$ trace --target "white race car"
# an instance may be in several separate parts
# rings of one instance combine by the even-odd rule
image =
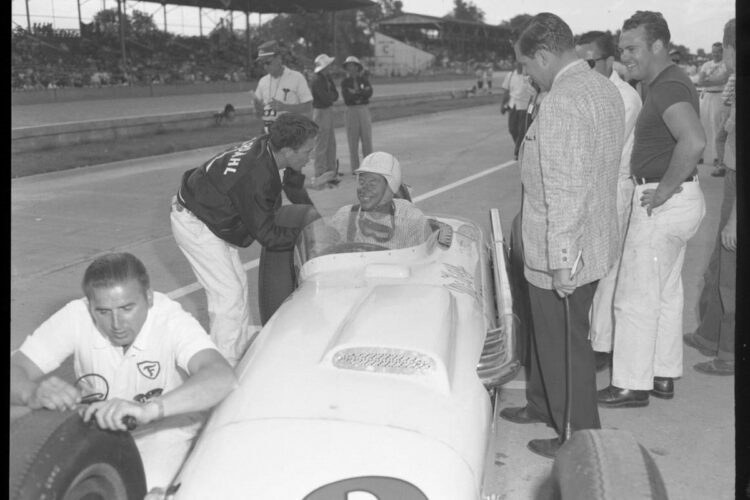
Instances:
[[[412,247],[349,240],[347,233],[323,218],[306,227],[293,251],[262,253],[259,271],[260,310],[264,326],[237,367],[239,387],[212,412],[184,466],[166,491],[153,492],[147,498],[190,500],[223,499],[301,500],[481,500],[504,497],[503,492],[483,490],[485,473],[493,464],[497,388],[518,373],[514,317],[499,213],[491,210],[489,239],[476,222],[448,216],[429,216],[431,236]],[[37,411],[11,424],[10,499],[140,499],[146,491],[140,458],[128,433],[105,432],[83,424],[79,416]],[[662,498],[663,485],[646,451],[627,435],[580,431],[560,450],[555,468],[562,498]],[[278,222],[297,226],[306,216],[303,206],[284,206]],[[647,495],[633,496],[636,479],[645,480]],[[396,228],[401,222],[393,219],[388,227]]]
[[[478,224],[467,220],[441,216],[430,219],[434,231],[424,243],[401,249],[331,237],[329,220],[319,220],[306,228],[293,253],[264,252],[261,268],[262,317],[294,288],[294,292],[273,313],[238,366],[239,386],[214,412],[172,488],[177,499],[236,498],[281,499],[383,498],[444,500],[479,499],[493,426],[492,397],[495,387],[514,377],[520,367],[515,357],[511,301],[498,213],[492,212],[493,235],[489,244]]]

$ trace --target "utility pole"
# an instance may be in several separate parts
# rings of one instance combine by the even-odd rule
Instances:
[[[125,45],[125,26],[122,5],[123,0],[117,0],[119,29],[120,35],[121,55],[123,71],[127,72],[127,63]]]
[[[26,8],[27,26],[27,30],[30,34],[31,32],[31,24],[30,19],[29,4],[29,0],[26,0],[25,2]]]

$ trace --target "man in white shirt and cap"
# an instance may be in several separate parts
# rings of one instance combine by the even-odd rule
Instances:
[[[257,114],[262,116],[264,133],[269,133],[271,125],[279,114],[293,112],[310,116],[313,98],[305,78],[300,72],[291,69],[283,64],[283,50],[279,43],[273,39],[260,45],[257,60],[267,72],[259,81],[253,95],[254,103]]]
[[[723,61],[723,47],[721,42],[715,42],[712,47],[712,59],[704,63],[696,75],[691,79],[700,90],[700,116],[706,137],[706,144],[701,161],[706,163],[713,162],[714,167],[719,168],[718,157],[715,150],[716,135],[721,129],[721,125],[723,106],[722,93],[730,75],[730,72]]]

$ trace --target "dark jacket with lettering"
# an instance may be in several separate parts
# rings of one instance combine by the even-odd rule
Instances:
[[[218,237],[227,242],[240,247],[246,247],[256,240],[269,250],[285,250],[293,246],[300,229],[279,226],[275,224],[274,217],[282,202],[282,189],[292,203],[313,205],[304,186],[304,175],[289,168],[285,168],[282,182],[268,139],[268,135],[264,135],[233,147],[215,156],[200,167],[189,170],[184,173],[177,201],[188,209]]]
[[[354,77],[348,76],[342,80],[341,85],[342,93],[345,105],[364,105],[369,104],[369,100],[373,93],[372,87],[368,80],[365,76],[359,75]]]
[[[313,98],[313,108],[319,109],[323,109],[331,107],[335,101],[339,99],[339,94],[335,84],[329,75],[321,73],[316,73],[313,77],[310,87]]]

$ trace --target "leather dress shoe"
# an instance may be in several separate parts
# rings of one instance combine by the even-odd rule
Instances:
[[[539,423],[547,423],[543,416],[526,406],[522,407],[511,407],[505,408],[500,412],[500,416],[504,419],[514,423],[522,424]]]
[[[703,346],[697,338],[697,333],[689,333],[684,335],[683,336],[683,342],[687,345],[697,350],[705,356],[715,356],[717,352]]]
[[[672,399],[674,396],[674,385],[673,378],[669,377],[654,377],[653,382],[653,388],[649,394],[662,399]]]
[[[702,373],[712,375],[729,376],[735,373],[735,361],[727,361],[716,358],[712,360],[694,365],[694,369]]]
[[[649,403],[649,391],[645,390],[633,390],[620,388],[611,385],[597,392],[599,406],[610,408],[626,408],[647,406]]]
[[[536,454],[547,458],[554,459],[561,445],[559,438],[553,438],[549,439],[536,439],[529,441],[527,445],[528,449]]]
[[[612,352],[601,352],[595,351],[595,355],[596,369],[597,372],[603,370],[607,368],[611,365],[612,359]]]

